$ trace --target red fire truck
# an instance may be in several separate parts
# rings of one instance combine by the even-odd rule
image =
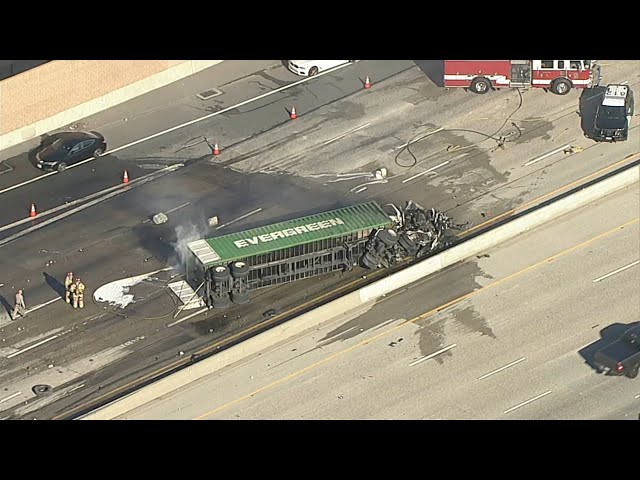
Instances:
[[[467,88],[475,93],[482,94],[486,93],[491,89],[498,89],[502,87],[513,88],[523,88],[536,87],[548,89],[552,92],[559,95],[565,95],[573,88],[590,88],[598,85],[601,79],[600,67],[595,60],[444,60],[444,87],[460,87]]]

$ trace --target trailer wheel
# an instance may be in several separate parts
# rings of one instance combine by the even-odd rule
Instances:
[[[628,378],[635,378],[638,376],[639,370],[640,365],[636,364],[635,366],[631,368],[631,369],[628,373]]]
[[[372,252],[366,252],[364,256],[362,258],[361,262],[364,267],[370,269],[377,269],[378,267],[378,262],[376,258],[370,253]]]
[[[224,293],[222,296],[212,295],[212,303],[214,308],[219,309],[223,309],[229,307],[231,303],[231,301],[228,294]]]
[[[232,275],[236,278],[245,278],[249,273],[249,265],[244,262],[240,261],[232,262],[231,269]]]
[[[395,245],[398,241],[398,237],[397,232],[391,229],[385,230],[380,230],[377,235],[380,241],[388,247]]]
[[[236,304],[245,304],[249,302],[250,300],[250,296],[249,292],[241,292],[243,293],[232,292],[231,295],[231,300]]]
[[[220,282],[224,281],[228,279],[230,275],[229,269],[225,266],[215,266],[217,267],[213,267],[213,277],[214,281],[219,282]]]
[[[418,246],[415,243],[407,234],[402,234],[399,238],[398,244],[406,251],[409,256],[415,256],[418,250]]]
[[[552,83],[551,87],[551,91],[555,94],[562,95],[566,95],[571,89],[571,84],[568,80],[564,79],[557,79]]]
[[[480,94],[484,94],[488,92],[491,88],[491,81],[484,77],[476,77],[472,82],[470,86],[470,90],[474,93]]]

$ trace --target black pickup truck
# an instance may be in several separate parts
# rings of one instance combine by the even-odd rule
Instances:
[[[607,371],[613,375],[625,375],[630,378],[636,378],[638,374],[640,366],[640,324],[625,331],[621,338],[597,351],[594,356],[595,363],[598,365],[601,371]]]

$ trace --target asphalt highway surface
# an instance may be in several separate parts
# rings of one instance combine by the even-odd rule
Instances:
[[[633,118],[631,140],[617,144],[597,144],[583,137],[600,90],[556,96],[535,88],[525,92],[503,90],[480,95],[440,87],[442,61],[362,61],[305,81],[287,71],[280,60],[248,62],[230,61],[62,129],[97,130],[107,138],[106,156],[46,177],[31,164],[37,140],[0,152],[0,386],[0,418],[62,418],[119,389],[136,387],[142,379],[188,359],[192,354],[264,322],[263,312],[273,308],[280,313],[360,278],[362,270],[345,279],[332,276],[261,291],[248,306],[196,314],[192,310],[181,313],[173,324],[178,302],[166,285],[182,275],[180,251],[186,241],[239,230],[371,199],[402,204],[409,199],[444,210],[457,221],[479,225],[596,172],[630,161],[637,152],[637,117]],[[130,289],[136,300],[124,309],[92,300],[93,291],[108,282],[156,271],[148,280]],[[62,283],[67,270],[76,273],[87,286],[85,309],[76,311],[64,304]],[[605,82],[624,81],[637,86],[639,61],[610,61],[603,68]],[[11,322],[9,314],[17,288],[24,288],[29,317]],[[214,214],[230,226],[217,230],[207,226],[206,220]],[[167,224],[156,225],[148,220],[159,211],[170,212]],[[196,94],[216,88],[221,94],[202,101]],[[376,183],[372,172],[384,166],[388,178]],[[50,385],[48,395],[34,395],[34,385]],[[38,217],[28,219],[30,204],[37,205]],[[211,156],[211,143],[219,143],[221,155]],[[374,86],[363,90],[363,78],[369,75]],[[291,121],[288,112],[295,105],[299,118]],[[127,169],[131,183],[122,185],[123,170]]]
[[[640,319],[640,268],[638,264],[640,248],[640,190],[637,185],[581,209],[452,268],[387,297],[366,311],[349,312],[344,319],[333,321],[274,346],[127,413],[118,419],[557,419],[637,419],[640,414],[640,380],[599,374],[593,366],[593,351],[618,338],[621,332]]]

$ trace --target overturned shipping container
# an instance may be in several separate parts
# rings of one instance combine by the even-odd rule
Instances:
[[[226,308],[232,301],[241,304],[249,301],[249,291],[260,288],[290,282],[339,270],[348,271],[360,262],[372,232],[393,227],[395,223],[376,202],[368,202],[231,234],[195,241],[188,244],[189,256],[187,263],[187,281],[195,288],[202,288],[205,302],[217,308]]]

